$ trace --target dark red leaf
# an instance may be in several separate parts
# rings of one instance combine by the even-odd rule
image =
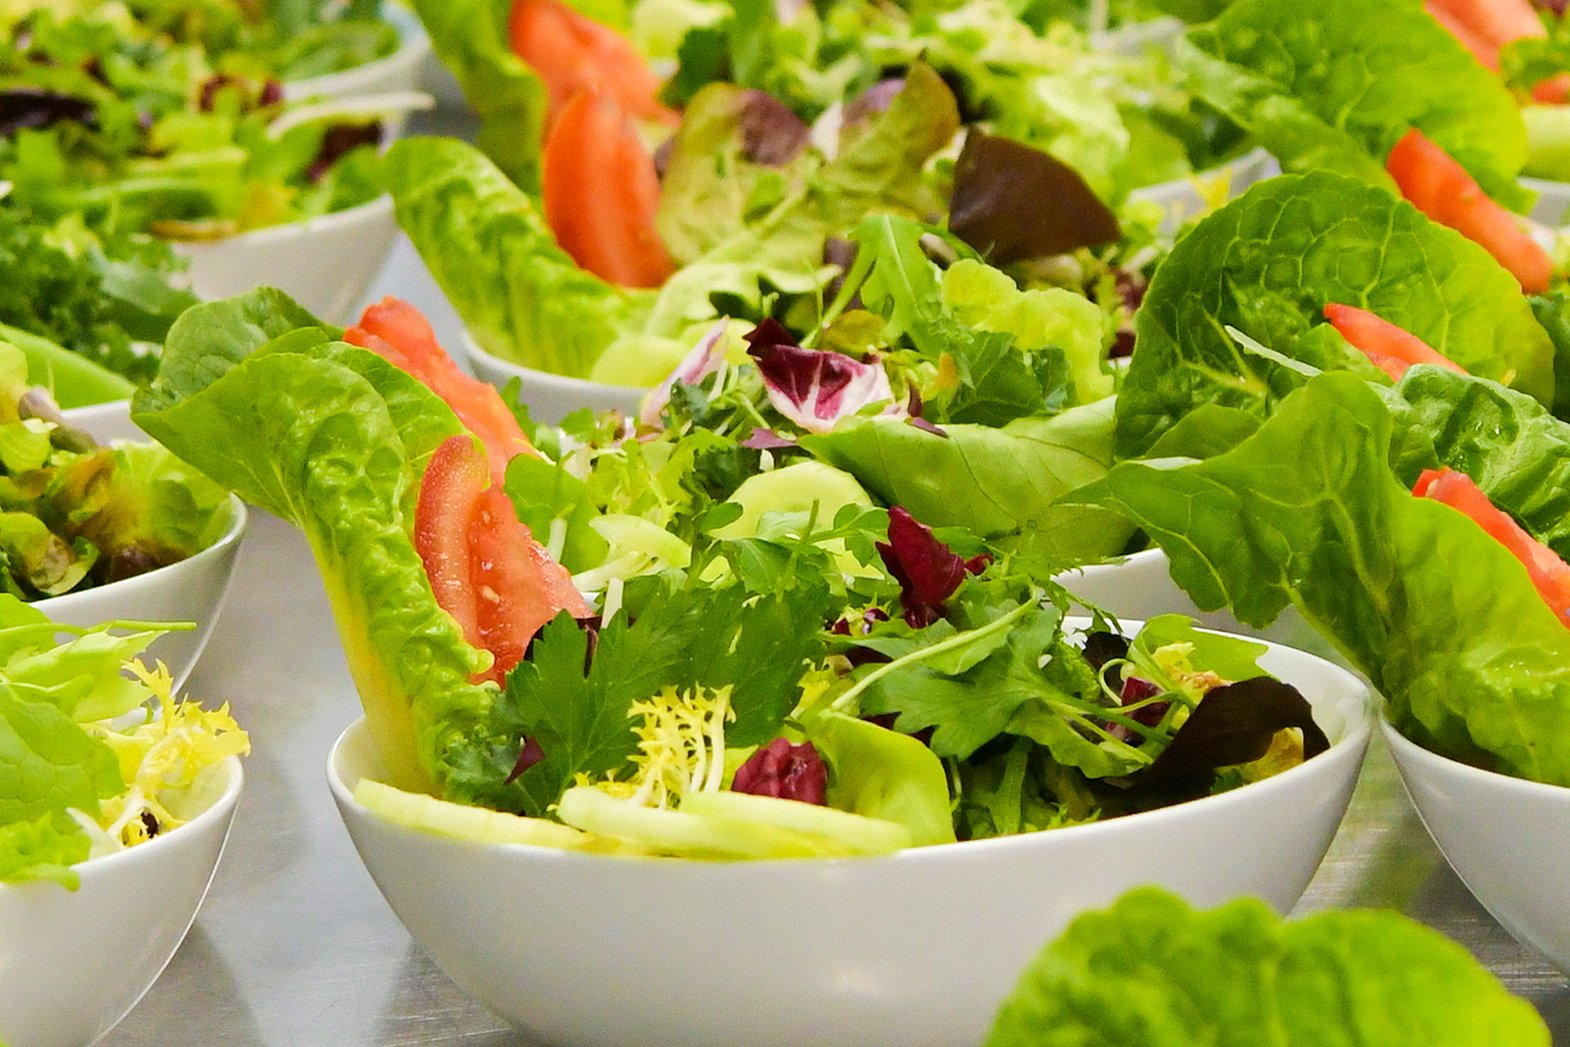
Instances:
[[[734,792],[790,799],[822,806],[826,805],[827,767],[811,742],[793,744],[784,738],[777,738],[755,751],[736,771],[731,788]]]
[[[1074,170],[1044,152],[1009,139],[971,131],[956,164],[950,203],[950,231],[997,264],[1061,253],[1117,241],[1122,234],[1115,216]]]

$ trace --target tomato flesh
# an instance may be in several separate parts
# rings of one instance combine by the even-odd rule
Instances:
[[[1494,506],[1483,491],[1466,474],[1447,468],[1424,471],[1414,488],[1414,494],[1439,501],[1466,514],[1522,562],[1539,594],[1563,623],[1570,614],[1570,566],[1551,549],[1538,541],[1506,513]]]
[[[583,618],[589,611],[566,570],[551,559],[520,520],[502,488],[489,484],[487,460],[469,436],[454,436],[443,442],[429,460],[416,502],[414,542],[438,603],[458,624],[466,642],[492,653],[493,665],[476,679],[502,683],[507,673],[522,660],[535,633],[562,610]]]
[[[1324,314],[1331,324],[1352,346],[1360,351],[1394,380],[1399,381],[1409,367],[1420,363],[1433,364],[1463,374],[1467,372],[1421,339],[1371,312],[1360,308],[1331,302],[1324,307]]]
[[[548,95],[547,127],[554,124],[573,97],[581,93],[602,93],[614,99],[621,109],[635,117],[673,125],[679,122],[678,113],[658,102],[661,81],[630,42],[614,30],[583,15],[559,0],[515,0],[510,11],[508,30],[512,50],[542,78]]]
[[[1478,243],[1517,278],[1526,292],[1540,294],[1548,289],[1553,267],[1548,252],[1531,238],[1510,212],[1487,196],[1462,165],[1414,127],[1403,137],[1388,156],[1386,167],[1405,198],[1430,218],[1452,228]]]
[[[503,481],[507,462],[515,455],[537,453],[495,388],[464,373],[439,344],[428,321],[412,304],[390,296],[366,308],[358,324],[346,330],[345,341],[374,351],[427,386],[451,407],[465,428],[479,438],[487,451],[492,481],[499,486]]]
[[[546,219],[561,246],[579,265],[603,279],[626,287],[657,287],[675,270],[655,227],[660,190],[654,163],[623,110],[609,97],[586,92],[573,97],[548,135],[542,158],[542,196]]]

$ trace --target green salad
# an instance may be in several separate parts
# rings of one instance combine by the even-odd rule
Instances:
[[[5,204],[48,222],[78,218],[110,238],[126,233],[145,233],[172,240],[210,239],[348,208],[369,201],[381,192],[376,116],[285,102],[277,80],[229,74],[215,68],[201,49],[149,33],[122,7],[95,7],[92,12],[64,18],[45,8],[8,21],[0,35],[0,94],[8,117],[0,126],[0,178],[11,185]]]
[[[249,743],[224,706],[212,711],[172,695],[172,680],[161,664],[149,668],[136,658],[171,626],[111,621],[87,630],[58,624],[7,594],[0,594],[0,884],[46,879],[72,889],[79,884],[78,863],[133,847],[181,826],[211,802],[210,770],[230,757],[248,752]]]
[[[1183,618],[1161,618],[1124,637],[1101,620],[1070,629],[1067,595],[1052,579],[1081,537],[1067,528],[1052,549],[1026,519],[993,525],[992,538],[955,521],[936,529],[899,504],[880,505],[852,474],[808,457],[786,435],[820,429],[824,414],[892,406],[886,373],[843,354],[789,346],[766,324],[749,335],[754,364],[717,370],[672,388],[670,402],[641,439],[619,439],[614,419],[531,434],[541,450],[498,461],[480,454],[459,416],[496,446],[513,421],[488,387],[463,384],[415,313],[383,302],[346,333],[323,327],[273,291],[197,307],[171,335],[159,379],[136,400],[138,424],[246,497],[299,523],[316,549],[347,653],[393,786],[522,817],[505,831],[563,845],[708,858],[851,854],[1049,828],[1149,808],[1238,786],[1293,765],[1327,746],[1303,696],[1258,668],[1263,645],[1199,632]],[[1012,375],[1025,387],[1054,375],[1060,397],[1072,387],[1060,350],[1042,348],[1039,370]],[[381,792],[392,817],[439,824],[431,800]],[[450,540],[491,549],[478,560],[438,551]],[[934,418],[963,414],[953,397],[934,399]],[[421,374],[453,402],[451,408],[399,367]],[[1019,434],[1048,455],[1055,434]],[[312,436],[326,426],[340,433],[330,449]],[[259,460],[300,466],[257,469]]]

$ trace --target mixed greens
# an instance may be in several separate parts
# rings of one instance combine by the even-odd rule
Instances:
[[[286,102],[277,80],[220,72],[198,46],[177,43],[150,31],[122,7],[97,7],[68,18],[44,7],[0,22],[0,92],[8,117],[0,129],[0,178],[11,185],[5,204],[49,222],[77,219],[111,240],[124,233],[149,233],[172,240],[209,239],[356,206],[380,194],[377,114]]]
[[[1376,1043],[1390,1047],[1431,1047],[1507,1043],[1521,1047],[1547,1047],[1549,1031],[1529,1002],[1514,997],[1462,947],[1396,912],[1329,911],[1285,921],[1257,900],[1242,899],[1202,912],[1158,888],[1131,891],[1105,911],[1085,913],[1031,962],[1000,1012],[986,1047],[1022,1047],[1045,1044],[1140,1044],[1146,1047],[1182,1047],[1199,1042],[1227,1047],[1264,1042],[1339,1045]]]
[[[183,825],[212,802],[212,769],[230,757],[248,752],[248,740],[229,715],[227,706],[211,711],[171,694],[172,680],[161,664],[148,668],[136,656],[172,626],[113,621],[88,629],[60,625],[7,594],[0,594],[0,883],[47,879],[73,890],[80,882],[76,864],[134,846]]]

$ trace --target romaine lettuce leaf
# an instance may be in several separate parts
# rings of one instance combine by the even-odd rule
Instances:
[[[1320,172],[1268,179],[1204,220],[1179,242],[1153,278],[1137,318],[1137,348],[1119,397],[1115,448],[1121,458],[1143,454],[1165,432],[1193,410],[1213,403],[1262,416],[1302,378],[1262,356],[1245,354],[1225,328],[1234,327],[1271,348],[1322,369],[1344,367],[1377,379],[1379,373],[1321,319],[1324,305],[1334,302],[1365,308],[1420,337],[1473,374],[1502,381],[1547,403],[1554,397],[1553,348],[1514,279],[1481,248],[1392,195],[1336,174]]]
[[[586,377],[597,358],[619,336],[639,328],[654,296],[648,292],[620,290],[580,268],[558,245],[536,204],[480,152],[458,140],[414,137],[399,141],[387,154],[388,183],[395,200],[399,222],[480,346],[493,355],[554,373]]]
[[[497,691],[468,682],[486,656],[464,642],[456,624],[437,604],[409,534],[411,501],[426,459],[440,440],[461,430],[449,408],[412,378],[369,351],[330,341],[318,327],[262,341],[299,318],[295,310],[264,290],[195,309],[171,333],[160,378],[132,404],[137,423],[192,464],[247,499],[301,526],[313,547],[374,737],[401,787],[443,790],[462,799],[454,771],[484,739],[484,718]]]
[[[1239,0],[1214,22],[1193,29],[1176,45],[1179,62],[1189,70],[1188,87],[1252,134],[1290,171],[1318,169],[1337,171],[1393,190],[1383,164],[1389,151],[1410,127],[1417,127],[1463,165],[1497,201],[1522,211],[1532,197],[1514,181],[1528,155],[1525,129],[1510,91],[1413,0]]]
[[[860,417],[843,420],[832,433],[802,438],[801,444],[818,457],[850,473],[884,504],[904,506],[916,517],[931,526],[958,526],[987,537],[1024,533],[1032,544],[1069,562],[1100,559],[1123,551],[1133,527],[1115,513],[1055,504],[1065,492],[1102,476],[1111,464],[1112,400],[1069,409],[1051,418],[1024,418],[999,428],[964,424],[946,425],[940,435],[892,418]]]
[[[1515,998],[1460,945],[1396,912],[1328,911],[1284,922],[1261,901],[1245,898],[1202,912],[1157,887],[1130,891],[1108,910],[1081,915],[1031,962],[1000,1012],[985,1047],[1109,1047],[1131,1043],[1147,1047],[1246,1047],[1311,1043],[1321,1047],[1437,1047],[1507,1043],[1517,1047],[1548,1047],[1550,1033],[1529,1002]]]
[[[1229,451],[1204,461],[1177,458],[1123,462],[1073,498],[1122,511],[1167,551],[1174,579],[1206,610],[1226,605],[1246,625],[1264,626],[1292,602],[1387,698],[1391,720],[1412,739],[1442,754],[1539,781],[1570,785],[1570,632],[1538,595],[1520,561],[1472,521],[1447,506],[1414,497],[1390,472],[1392,415],[1372,386],[1353,374],[1332,371],[1315,377],[1284,401],[1258,431]]]
[[[466,100],[482,120],[477,144],[514,183],[529,191],[538,191],[547,99],[543,82],[508,46],[505,28],[508,6],[491,0],[412,0],[412,4],[425,26],[437,55],[458,81]]]

